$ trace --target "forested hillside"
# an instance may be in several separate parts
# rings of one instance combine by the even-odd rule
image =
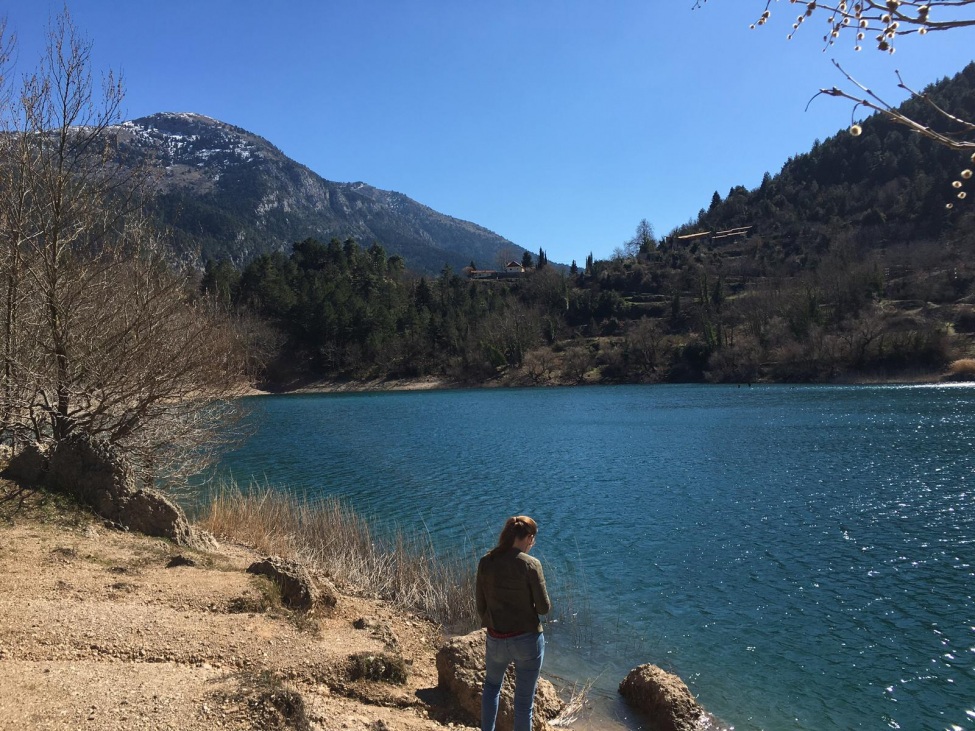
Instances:
[[[695,222],[673,233],[679,235],[701,230],[721,231],[749,225],[746,239],[769,250],[763,258],[772,264],[777,253],[783,258],[802,256],[804,267],[812,266],[829,245],[847,239],[860,250],[881,250],[892,245],[969,237],[975,218],[970,202],[956,198],[961,189],[951,187],[963,169],[972,168],[971,160],[876,115],[858,126],[858,136],[844,130],[824,142],[817,142],[809,152],[790,159],[776,176],[767,175],[755,191],[736,186],[723,198],[716,192],[707,209],[700,212]],[[926,89],[930,102],[965,119],[975,118],[975,62],[954,77]],[[922,100],[913,99],[901,106],[906,115],[934,128],[945,125],[935,110]]]
[[[875,115],[852,132],[844,131],[789,160],[777,175],[768,174],[756,190],[735,187],[724,197],[717,193],[695,221],[658,240],[645,220],[615,258],[563,272],[544,265],[512,280],[478,281],[446,268],[437,277],[416,277],[376,244],[365,250],[354,241],[302,241],[291,255],[262,256],[242,271],[211,263],[202,285],[231,304],[271,323],[280,340],[265,339],[265,351],[278,355],[268,361],[267,380],[282,383],[304,378],[368,378],[435,374],[461,382],[552,383],[689,381],[817,381],[962,377],[975,373],[972,344],[975,327],[975,213],[967,196],[973,162]],[[975,64],[927,91],[931,102],[975,119]],[[939,121],[924,100],[913,100],[903,108],[917,119]]]

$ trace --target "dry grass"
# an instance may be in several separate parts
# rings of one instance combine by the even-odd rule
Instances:
[[[409,535],[397,530],[391,538],[378,536],[368,522],[339,500],[312,501],[286,492],[265,487],[244,491],[235,485],[217,491],[204,507],[198,525],[224,540],[228,539],[252,546],[260,552],[300,561],[311,568],[370,593],[390,600],[402,607],[429,617],[451,629],[468,630],[478,626],[474,604],[474,576],[471,562],[436,556],[427,535]]]
[[[349,658],[349,677],[354,680],[364,678],[368,680],[398,684],[406,684],[408,676],[407,662],[401,656],[385,653],[358,652]]]
[[[952,380],[975,380],[975,359],[971,358],[957,359],[951,363],[948,370],[948,377]]]
[[[575,683],[569,691],[569,696],[562,711],[553,719],[548,724],[555,727],[568,727],[575,723],[582,715],[588,706],[590,691],[595,681],[590,679],[581,684]]]

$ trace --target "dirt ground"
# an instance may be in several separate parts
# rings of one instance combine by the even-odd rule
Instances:
[[[170,542],[108,529],[97,519],[62,505],[52,496],[0,482],[0,729],[79,729],[99,731],[138,729],[211,730],[290,729],[396,731],[439,731],[467,723],[453,715],[436,687],[435,650],[442,637],[434,624],[396,610],[382,601],[344,593],[335,608],[308,615],[290,612],[274,600],[273,584],[244,571],[258,556],[245,548],[223,544],[208,554],[180,548]],[[351,655],[403,659],[407,673],[406,684],[353,678]],[[170,565],[176,555],[193,565]]]

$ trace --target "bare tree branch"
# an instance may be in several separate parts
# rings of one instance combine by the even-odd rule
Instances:
[[[826,47],[832,46],[842,36],[854,35],[856,51],[870,35],[880,51],[893,52],[895,39],[913,34],[923,35],[933,31],[944,31],[975,26],[975,18],[960,15],[961,10],[975,5],[975,0],[885,0],[881,2],[874,0],[860,0],[852,2],[819,2],[812,0],[797,2],[793,1],[789,4],[798,6],[802,11],[792,25],[794,33],[812,17],[827,15],[829,30],[823,38]],[[751,27],[764,26],[770,21],[773,5],[778,0],[766,0],[764,10]],[[701,8],[708,0],[694,0],[693,9]]]
[[[233,321],[187,290],[186,278],[172,271],[143,212],[146,172],[121,164],[114,136],[124,93],[120,79],[109,73],[97,94],[90,70],[91,46],[75,29],[66,10],[50,25],[47,50],[36,72],[26,77],[19,94],[1,97],[0,174],[0,265],[3,369],[0,378],[0,435],[10,441],[59,441],[79,432],[119,447],[146,481],[183,476],[200,470],[221,442],[236,405],[230,398],[240,383],[245,359]],[[0,26],[0,70],[5,47]]]
[[[864,107],[880,113],[885,117],[941,145],[953,150],[964,151],[975,150],[975,140],[964,139],[962,136],[975,130],[975,125],[944,111],[925,94],[919,94],[904,84],[898,71],[899,86],[913,97],[926,103],[945,119],[960,126],[959,132],[940,132],[909,117],[885,101],[870,89],[859,82],[834,60],[833,64],[846,78],[862,92],[857,96],[837,87],[823,88],[813,98],[822,95],[844,98],[855,102],[854,113],[857,107]],[[851,123],[851,129],[857,127]]]
[[[790,4],[799,6],[803,11],[795,20],[790,38],[810,17],[826,15],[830,30],[823,38],[827,49],[841,37],[853,35],[856,51],[871,36],[878,50],[893,53],[896,39],[909,34],[925,35],[929,32],[975,27],[975,0],[857,0],[853,2],[829,0],[824,3],[813,0],[802,2],[791,0]],[[937,127],[924,123],[893,106],[856,79],[834,60],[835,67],[857,91],[850,91],[836,86],[821,89],[810,101],[821,95],[842,98],[854,102],[853,115],[862,106],[948,149],[971,154],[970,161],[975,165],[975,122],[962,118],[939,105],[926,94],[917,92],[905,83],[899,71],[896,72],[899,87],[934,112],[935,119],[943,123]],[[963,200],[969,195],[963,188],[973,176],[972,168],[965,168],[952,183],[956,199]],[[770,21],[774,0],[765,0],[764,11],[751,27],[764,26]],[[850,133],[858,136],[861,132],[861,126],[851,121]],[[703,7],[707,0],[695,0],[692,7],[696,9]],[[953,202],[945,207],[952,208]]]

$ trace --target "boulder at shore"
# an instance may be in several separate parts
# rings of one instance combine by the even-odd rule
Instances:
[[[153,490],[138,488],[135,474],[124,458],[109,446],[78,434],[58,443],[45,451],[34,445],[29,445],[11,459],[3,472],[4,477],[32,484],[39,484],[53,490],[72,495],[89,506],[100,516],[127,529],[151,536],[167,538],[179,545],[206,548],[211,538],[192,528],[178,505]]]
[[[297,562],[284,560],[278,557],[266,557],[261,561],[253,562],[247,569],[248,573],[266,576],[278,586],[281,592],[283,603],[290,608],[307,612],[318,606],[330,608],[335,606],[337,601],[335,589],[327,582],[321,579],[319,585],[315,584],[309,571]]]
[[[645,714],[651,731],[692,731],[699,728],[699,721],[705,713],[683,681],[679,677],[651,664],[644,664],[630,671],[619,687],[619,692],[629,704]]]
[[[437,652],[436,661],[439,686],[450,694],[456,701],[461,711],[477,725],[480,720],[481,695],[485,674],[484,659],[486,634],[483,629],[467,635],[451,639]],[[544,731],[548,726],[547,722],[555,718],[563,709],[564,704],[551,683],[540,678],[536,692],[533,716],[533,731]],[[512,665],[506,674],[501,693],[496,727],[497,731],[511,731],[513,727],[514,670]]]

